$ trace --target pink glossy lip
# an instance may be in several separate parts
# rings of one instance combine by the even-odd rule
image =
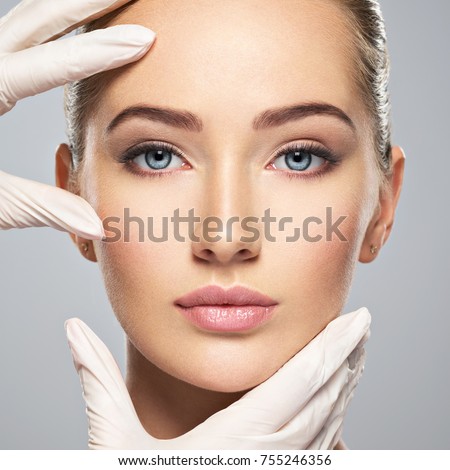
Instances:
[[[175,304],[189,321],[202,328],[215,331],[240,331],[254,328],[269,319],[278,303],[269,297],[258,292],[239,286],[226,290],[219,286],[210,285],[193,291],[175,300]]]

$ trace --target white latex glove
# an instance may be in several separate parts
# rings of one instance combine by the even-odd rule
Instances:
[[[215,414],[187,433],[174,439],[157,439],[148,434],[140,423],[117,364],[106,346],[81,320],[74,318],[66,321],[66,330],[75,366],[79,374],[87,409],[89,425],[89,448],[94,449],[266,449],[333,449],[340,439],[344,416],[364,367],[365,355],[363,345],[368,338],[371,316],[365,307],[354,312],[343,315],[334,320],[307,345],[267,380],[245,394],[242,398]]]
[[[139,59],[148,51],[155,37],[154,31],[139,25],[120,25],[75,36],[58,41],[54,40],[86,22],[103,15],[130,1],[128,0],[24,0],[0,20],[0,116],[13,108],[18,100],[37,94],[72,81],[82,79],[102,71],[116,68]],[[87,201],[62,189],[27,180],[0,172],[0,229],[48,226],[61,230],[72,232],[87,239],[100,239],[104,237],[102,222]]]

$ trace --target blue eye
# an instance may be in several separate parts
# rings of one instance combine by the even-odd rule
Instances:
[[[174,168],[181,167],[183,163],[182,159],[169,150],[161,148],[153,147],[138,155],[132,159],[139,167],[144,168],[149,168],[153,170],[158,170],[170,168]]]
[[[162,171],[168,169],[191,168],[184,156],[176,147],[166,142],[153,142],[140,144],[130,149],[118,158],[119,162],[125,164],[128,170],[141,176],[167,176],[175,171]],[[295,143],[279,151],[271,166],[276,169],[291,170],[283,172],[288,176],[299,176],[303,174],[308,177],[317,176],[329,170],[340,163],[341,158],[329,150],[313,143]]]
[[[320,149],[309,149],[305,147],[294,146],[281,151],[278,155],[280,155],[273,161],[277,169],[286,169],[301,172],[321,167],[326,160],[332,161],[331,156],[325,154],[325,151]]]
[[[180,152],[173,146],[166,142],[155,142],[153,143],[145,143],[138,145],[130,150],[120,157],[119,161],[128,165],[134,165],[138,173],[148,175],[162,175],[172,173],[161,170],[181,168],[186,165],[184,158]]]

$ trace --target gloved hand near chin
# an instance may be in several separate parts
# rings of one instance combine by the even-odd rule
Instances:
[[[148,434],[140,422],[116,362],[105,345],[81,320],[75,318],[66,321],[66,330],[75,366],[79,374],[87,409],[89,424],[89,448],[94,449],[246,449],[333,449],[340,439],[344,416],[364,367],[365,353],[363,346],[368,337],[371,318],[367,308],[362,308],[354,312],[343,315],[334,320],[307,345],[268,379],[248,392],[233,404],[218,412],[184,435],[171,439],[157,439]]]
[[[139,25],[120,25],[56,41],[56,39],[84,23],[109,12],[128,2],[128,0],[24,0],[0,20],[0,116],[11,110],[20,99],[40,93],[72,81],[79,80],[103,71],[116,68],[139,59],[147,52],[153,42],[155,35],[151,30]],[[87,239],[100,239],[104,237],[102,222],[87,201],[62,189],[10,175],[0,171],[0,229],[48,226],[61,230],[72,232]]]

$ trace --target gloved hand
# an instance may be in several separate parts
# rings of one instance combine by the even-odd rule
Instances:
[[[12,109],[18,100],[76,80],[138,60],[148,51],[155,37],[154,31],[139,25],[119,25],[68,38],[58,41],[54,40],[86,22],[103,15],[130,1],[128,0],[24,0],[0,20],[0,116]],[[69,231],[88,239],[100,239],[104,237],[102,222],[87,201],[62,189],[27,180],[0,172],[0,229],[48,226],[65,231]]]
[[[187,433],[174,439],[157,439],[148,434],[141,425],[116,362],[105,345],[81,320],[74,318],[66,321],[66,331],[75,366],[79,374],[87,409],[89,424],[89,448],[94,449],[263,449],[333,449],[341,435],[344,416],[364,367],[365,353],[363,346],[368,337],[371,318],[366,307],[336,318],[306,346],[286,363],[272,376],[226,408],[216,413]]]

